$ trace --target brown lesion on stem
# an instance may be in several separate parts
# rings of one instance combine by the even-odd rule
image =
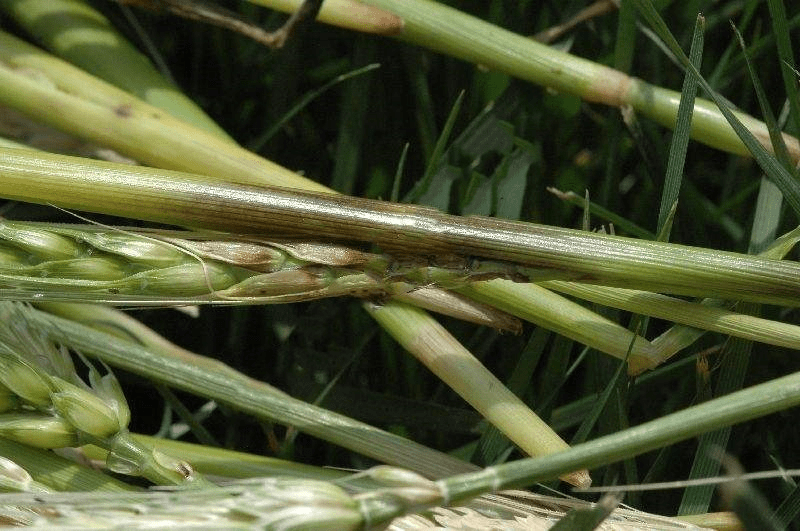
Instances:
[[[126,118],[131,117],[133,113],[131,104],[121,104],[116,106],[115,106],[113,110],[115,115],[121,118]]]
[[[587,101],[599,103],[615,107],[620,107],[628,102],[627,93],[634,78],[618,70],[609,67],[601,66],[594,74],[582,97]]]
[[[140,7],[156,11],[166,11],[181,17],[206,23],[227,29],[244,35],[270,48],[281,48],[299,24],[306,20],[315,19],[322,5],[323,0],[304,0],[300,6],[280,28],[272,32],[268,32],[242,17],[236,13],[204,0],[116,0],[120,3]]]

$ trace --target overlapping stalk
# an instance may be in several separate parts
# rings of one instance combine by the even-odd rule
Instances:
[[[25,150],[0,149],[0,195],[15,199],[209,229],[300,238],[320,238],[377,244],[395,256],[423,254],[445,262],[455,255],[513,262],[526,267],[508,275],[529,281],[558,279],[671,293],[796,306],[800,303],[800,265],[794,262],[778,261],[735,253],[591,233],[583,231],[489,218],[449,216],[430,208],[292,190],[216,183],[202,176],[36,153]]]
[[[115,304],[271,304],[338,296],[391,297],[421,304],[428,309],[466,320],[506,330],[519,330],[519,323],[493,308],[470,303],[448,291],[432,287],[429,276],[448,286],[464,284],[474,277],[507,276],[514,268],[509,263],[482,264],[480,270],[433,267],[407,260],[400,264],[389,257],[338,245],[295,241],[270,242],[244,235],[194,233],[187,231],[134,231],[78,225],[56,225],[5,221],[0,224],[0,298],[16,300],[82,300]]]
[[[394,298],[462,319],[512,331],[519,325],[498,309],[503,309],[624,360],[628,356],[631,373],[652,367],[675,352],[658,349],[644,339],[582,307],[536,285],[521,286],[501,279],[511,276],[524,278],[525,269],[511,263],[470,261],[434,267],[411,258],[399,262],[386,255],[380,255],[338,245],[288,241],[270,242],[244,235],[227,235],[182,231],[138,231],[75,225],[59,225],[5,221],[0,226],[0,298],[36,301],[85,301],[141,305],[188,304],[269,304],[338,296]],[[580,298],[684,323],[696,327],[792,348],[800,347],[800,327],[736,313],[722,308],[673,299],[657,294],[552,281],[542,284]],[[454,289],[491,305],[466,304],[449,290]],[[490,283],[474,281],[498,278]]]

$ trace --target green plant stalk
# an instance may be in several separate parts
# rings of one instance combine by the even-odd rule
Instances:
[[[568,280],[679,294],[797,306],[800,302],[800,265],[794,262],[771,260],[735,253],[590,233],[583,231],[489,218],[451,216],[429,208],[285,189],[268,189],[215,183],[201,176],[9,149],[0,149],[0,195],[8,198],[176,224],[241,233],[357,241],[379,244],[388,253],[450,256],[457,254],[530,265],[530,280]]]
[[[191,464],[194,469],[204,474],[217,476],[223,478],[240,478],[286,476],[329,481],[349,476],[347,472],[297,463],[280,459],[169,439],[160,438],[139,434],[131,434],[132,438],[143,445],[176,457]],[[81,447],[82,453],[89,459],[105,461],[108,454],[107,450],[91,445]]]
[[[197,105],[174,86],[166,81],[152,66],[147,58],[118,33],[104,16],[83,2],[74,0],[10,0],[0,3],[0,8],[7,13],[20,25],[27,28],[35,38],[51,49],[56,48],[61,56],[78,66],[108,80],[121,88],[130,92],[157,107],[169,107],[174,116],[223,138],[228,136],[214,121],[207,117]],[[124,75],[123,71],[114,67],[120,62],[136,64],[138,78],[134,81]],[[100,41],[104,46],[97,46]]]
[[[13,36],[0,31],[0,102],[35,119],[58,129],[111,148],[135,160],[159,167],[199,171],[209,175],[224,175],[233,181],[260,184],[276,181],[288,186],[324,191],[329,189],[237,146],[228,139],[196,128],[69,64],[59,60]]]
[[[56,490],[122,492],[130,492],[138,489],[93,469],[78,464],[48,451],[35,448],[0,437],[0,455],[11,459],[28,472],[36,481]]]
[[[312,406],[294,398],[262,382],[250,378],[220,362],[191,353],[164,340],[155,340],[152,332],[148,334],[150,344],[145,347],[116,335],[100,331],[79,323],[33,309],[28,315],[32,326],[40,327],[52,339],[109,364],[179,389],[215,400],[256,417],[294,426],[299,430],[382,461],[405,467],[431,477],[442,477],[458,471],[472,470],[474,466],[400,437],[318,407]],[[90,321],[109,325],[109,317],[120,314],[107,308],[105,316],[86,307]],[[113,318],[115,324],[125,320],[123,316]]]
[[[518,317],[590,346],[598,350],[623,360],[627,358],[630,373],[637,374],[656,365],[656,353],[648,341],[617,324],[537,284],[516,285],[506,280],[499,279],[473,284],[456,290],[461,294],[506,311]]]
[[[585,100],[615,107],[630,106],[637,112],[669,128],[674,128],[680,99],[680,92],[654,86],[606,66],[568,54],[474,17],[441,3],[430,0],[361,0],[364,4],[377,7],[395,14],[403,19],[403,30],[396,36],[405,41],[546,87],[578,96]],[[713,102],[697,98],[695,102],[690,137],[709,146],[739,155],[751,156],[749,152]],[[742,113],[735,114],[766,148],[771,150],[769,134],[763,122]],[[294,10],[301,0],[273,2],[269,0],[258,0],[257,3],[281,10]],[[796,164],[800,159],[800,144],[796,138],[784,135],[792,159]]]
[[[593,468],[625,459],[693,437],[703,433],[770,414],[800,405],[800,373],[793,373],[662,417],[625,430],[577,445],[563,452],[539,458],[529,458],[489,467],[481,471],[448,478],[436,482],[442,494],[442,499],[432,500],[429,506],[454,503],[491,491],[520,487],[551,479],[577,467]],[[397,515],[395,505],[381,514],[373,514],[372,523],[385,522]]]
[[[800,326],[775,321],[735,312],[722,307],[712,305],[711,301],[701,304],[653,293],[626,289],[584,285],[568,282],[551,281],[541,283],[542,286],[555,291],[607,306],[639,314],[675,322],[689,326],[764,343],[800,350]]]
[[[557,281],[545,281],[540,284],[551,289],[600,304],[679,323],[686,326],[673,326],[651,342],[654,363],[660,364],[676,353],[692,344],[708,330],[746,339],[797,349],[800,330],[795,325],[762,319],[755,316],[734,312],[721,306],[723,301],[708,299],[695,303],[651,293],[620,288],[610,288]],[[800,239],[800,226],[774,240],[777,217],[766,223],[769,230],[750,239],[757,241],[774,241],[758,255],[763,258],[780,261],[792,250]],[[767,190],[772,190],[772,201],[780,201],[780,194],[769,181],[763,180],[762,185]],[[759,195],[759,205],[765,196],[763,191]]]
[[[418,309],[406,306],[395,306],[394,311],[384,312],[389,305],[370,304],[366,307],[371,316],[396,338],[402,346],[417,357],[435,374],[466,400],[490,422],[530,455],[535,456],[549,455],[567,449],[569,445],[553,431],[515,395],[494,376],[486,373],[485,367],[460,344],[453,345],[440,333],[441,328],[429,326],[425,314]],[[574,485],[591,485],[591,480],[586,470],[580,470],[562,476],[563,480]],[[502,396],[497,396],[498,391],[502,392]]]

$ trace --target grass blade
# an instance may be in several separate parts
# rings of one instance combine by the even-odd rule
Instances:
[[[674,211],[678,202],[684,166],[689,140],[697,83],[694,77],[687,75],[684,81],[674,132],[671,144],[661,201],[656,233],[665,236],[659,241],[668,241],[672,223],[672,217],[669,213]],[[703,36],[705,29],[705,20],[701,15],[697,17],[690,53],[690,62],[699,69],[701,63],[703,44]]]
[[[763,146],[753,134],[731,110],[728,105],[713,89],[689,60],[672,35],[650,0],[633,0],[640,13],[647,21],[689,72],[696,78],[698,82],[712,98],[720,111],[766,174],[779,188],[787,202],[796,213],[800,216],[800,184]]]
[[[286,113],[266,131],[249,143],[248,148],[253,151],[260,151],[276,133],[280,131],[289,121],[317,98],[332,88],[339,84],[352,78],[356,78],[371,71],[378,69],[380,65],[376,63],[372,63],[357,68],[353,70],[335,77],[320,87],[308,92]],[[364,90],[363,85],[359,83],[358,90]]]
[[[759,102],[760,107],[770,134],[770,138],[775,155],[778,160],[788,172],[794,173],[794,166],[791,160],[779,127],[771,108],[770,107],[761,83],[757,76],[748,52],[741,34],[736,27],[732,25],[733,30],[738,41],[743,55]]]
[[[423,195],[427,192],[434,174],[439,168],[441,164],[441,158],[444,153],[464,99],[464,92],[462,91],[457,98],[452,107],[444,125],[442,131],[437,140],[430,158],[426,166],[424,174],[411,190],[404,198],[403,202],[415,203]]]
[[[800,93],[798,89],[795,71],[795,65],[788,23],[784,4],[782,0],[767,0],[771,17],[778,51],[778,56],[781,62],[781,72],[785,90],[789,104],[793,127],[795,131],[800,131]]]

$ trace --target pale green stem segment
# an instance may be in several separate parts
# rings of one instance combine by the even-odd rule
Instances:
[[[375,319],[409,352],[422,362],[435,374],[466,400],[491,423],[504,433],[530,456],[550,455],[568,448],[568,444],[555,433],[515,395],[509,390],[460,344],[452,344],[447,336],[442,334],[441,327],[431,327],[421,310],[407,306],[394,306],[393,311],[386,312],[388,305],[368,304],[366,308]],[[575,485],[588,485],[592,482],[587,471],[574,471],[561,479]]]
[[[71,208],[232,232],[368,242],[378,244],[391,254],[418,254],[442,256],[462,255],[513,262],[529,266],[528,280],[567,280],[679,294],[797,306],[800,302],[800,264],[714,250],[591,233],[584,231],[489,218],[451,216],[430,208],[286,189],[268,189],[218,183],[202,176],[10,149],[0,149],[0,195],[10,198]]]
[[[194,127],[110,84],[105,82],[6,33],[0,33],[0,102],[36,120],[77,136],[114,149],[127,156],[153,166],[199,172],[208,175],[226,176],[229,181],[257,184],[279,182],[286,186],[325,191],[329,189],[241,148],[228,139]]]
[[[652,354],[651,363],[660,364],[679,351],[691,344],[708,330],[746,339],[800,350],[800,326],[784,323],[735,312],[724,306],[724,301],[708,299],[695,303],[644,291],[583,285],[559,281],[544,281],[541,285],[556,291],[604,305],[675,322],[686,326],[675,325],[651,342]],[[800,226],[776,239],[770,246],[758,255],[762,258],[780,261],[791,251],[800,239]]]
[[[463,288],[458,288],[458,292],[487,304],[495,306],[516,316],[592,347],[598,350],[623,360],[628,359],[629,373],[636,374],[656,366],[657,355],[650,342],[619,325],[547,289],[535,284],[514,284],[506,280],[499,279],[486,282],[473,283]],[[580,286],[582,285],[564,282],[563,284]],[[601,287],[612,292],[612,288]]]
[[[76,322],[39,311],[30,311],[31,326],[38,326],[53,339],[112,365],[179,389],[213,399],[259,418],[267,419],[295,427],[299,430],[379,460],[414,470],[429,477],[442,477],[477,468],[472,465],[408,440],[327,410],[304,403],[262,382],[252,379],[220,362],[191,353],[164,340],[133,319],[108,308],[90,307],[85,309],[83,315],[70,317],[80,319],[87,316],[89,323],[108,326],[112,329],[136,331],[134,337],[144,342],[145,347],[119,336],[102,332]],[[80,305],[69,305],[78,310]]]
[[[760,342],[800,350],[800,326],[738,313],[716,305],[711,300],[700,304],[653,293],[619,288],[610,288],[557,281],[543,282],[544,287],[599,304],[678,323],[693,327]],[[663,358],[659,355],[658,362],[664,362]]]
[[[0,437],[0,455],[10,458],[31,475],[34,480],[55,490],[64,490],[110,492],[130,492],[138,489],[111,477],[97,470],[83,466],[48,451],[32,447]]]
[[[403,28],[397,37],[408,42],[562,92],[576,95],[586,100],[616,107],[627,106],[669,128],[674,128],[680,99],[680,92],[654,86],[609,67],[560,51],[526,37],[506,30],[436,1],[426,0],[362,0],[363,4],[380,8],[396,15],[403,19]],[[750,156],[747,149],[719,111],[713,102],[697,98],[690,132],[692,138],[715,148],[737,154]],[[735,113],[768,150],[772,150],[768,131],[764,123],[748,115]],[[292,11],[300,4],[300,0],[287,1],[249,0],[276,9]],[[800,145],[795,137],[784,135],[792,160],[796,163],[800,158]]]
[[[174,86],[166,81],[152,66],[147,58],[118,33],[104,16],[84,2],[77,0],[9,0],[1,3],[0,8],[12,16],[17,23],[27,28],[34,37],[47,47],[56,51],[62,57],[76,65],[134,94],[157,107],[167,107],[174,116],[223,138],[227,138],[227,134],[214,121],[207,117],[197,105]],[[136,77],[128,76],[128,71],[118,68],[122,64],[135,65]]]

